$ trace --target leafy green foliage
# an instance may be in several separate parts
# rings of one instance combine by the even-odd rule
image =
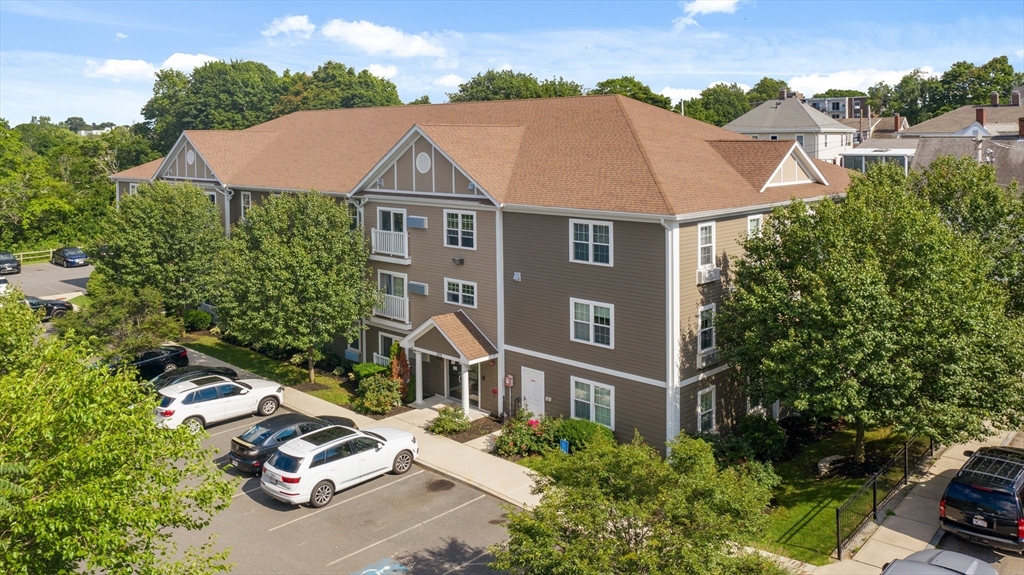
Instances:
[[[411,101],[406,104],[408,105],[418,105],[431,104],[430,100],[429,95],[424,95]]]
[[[552,418],[545,415],[535,417],[527,411],[521,409],[517,414],[507,420],[495,442],[494,450],[496,454],[502,457],[521,457],[543,454],[558,447],[559,431],[563,421],[558,418]]]
[[[196,309],[186,311],[182,317],[185,330],[190,332],[197,331],[203,331],[208,330],[212,322],[212,317],[208,312]]]
[[[159,291],[168,309],[177,314],[210,299],[218,264],[227,247],[218,209],[200,187],[187,183],[175,184],[159,181],[152,184],[140,185],[137,193],[121,199],[119,208],[103,222],[101,241],[107,245],[106,256],[94,258],[98,272],[120,285],[138,289],[150,287]]]
[[[383,375],[373,375],[359,381],[358,390],[358,396],[353,404],[356,409],[362,412],[378,414],[386,414],[394,407],[400,404],[400,383]]]
[[[826,98],[849,97],[864,97],[869,95],[863,91],[848,89],[829,89],[824,92],[814,94],[813,98]]]
[[[613,440],[614,435],[611,429],[600,424],[591,421],[579,419],[567,419],[559,423],[556,435],[558,439],[568,439],[570,452],[574,452],[584,448],[590,443],[597,440],[594,436],[601,436],[606,439]]]
[[[595,574],[682,573],[705,575],[735,572],[773,574],[780,572],[764,558],[733,554],[734,547],[750,542],[766,523],[765,509],[771,496],[768,488],[731,469],[719,470],[709,446],[702,441],[682,436],[671,443],[672,454],[667,461],[637,436],[631,444],[619,445],[605,439],[593,443],[586,449],[567,456],[557,451],[534,463],[539,474],[534,488],[541,493],[541,503],[530,510],[509,509],[507,527],[510,539],[492,548],[495,558],[492,568],[518,574]]]
[[[438,414],[434,419],[430,421],[426,429],[430,432],[435,434],[448,436],[468,430],[471,426],[470,420],[460,406],[450,406],[446,405],[438,409]]]
[[[596,86],[589,94],[619,94],[648,104],[666,109],[672,109],[672,101],[670,97],[653,92],[650,87],[631,76],[625,76],[618,78],[613,78],[598,82]]]
[[[540,85],[536,77],[531,74],[515,72],[511,70],[496,70],[490,69],[483,73],[480,73],[459,86],[457,92],[447,94],[450,102],[462,102],[500,100],[528,99],[541,97]]]
[[[372,362],[360,362],[362,363],[357,363],[352,366],[352,372],[354,375],[356,380],[359,381],[369,377],[387,372],[388,368]]]
[[[216,299],[219,323],[244,340],[282,349],[295,349],[305,354],[311,383],[315,378],[314,363],[323,356],[321,350],[339,336],[352,340],[358,335],[358,320],[370,314],[381,296],[370,278],[366,241],[360,230],[352,227],[348,209],[330,196],[311,192],[282,194],[252,208],[241,223],[235,226],[229,245],[221,291]]]
[[[787,436],[785,430],[772,418],[762,414],[748,414],[740,419],[737,423],[737,432],[750,447],[754,455],[758,460],[765,461],[777,460],[784,453],[787,443]]]
[[[114,374],[90,367],[91,350],[63,337],[39,337],[39,322],[13,293],[0,298],[0,379],[0,496],[6,503],[0,506],[0,572],[14,575],[42,573],[199,574],[227,571],[227,551],[212,553],[210,542],[198,549],[176,550],[174,533],[205,528],[213,515],[227,507],[234,488],[212,462],[213,454],[184,429],[171,431],[157,428],[151,416],[157,399],[143,390],[129,374]]]
[[[300,73],[295,75],[287,92],[281,96],[273,111],[274,117],[300,110],[311,110],[401,105],[396,86],[389,80],[375,76],[365,69],[356,74],[355,69],[333,61],[327,61],[311,74]]]
[[[683,114],[689,117],[718,126],[722,126],[741,116],[750,110],[750,105],[746,93],[736,83],[730,84],[719,83],[709,87],[702,91],[698,97],[681,103]]]
[[[733,265],[733,293],[726,299],[716,319],[717,337],[724,359],[737,367],[752,402],[781,400],[796,409],[851,422],[857,430],[856,461],[863,462],[864,433],[868,426],[891,426],[908,435],[928,435],[946,444],[987,435],[986,422],[1001,428],[1021,425],[1024,389],[1021,323],[1008,320],[1004,313],[1005,292],[990,279],[992,263],[976,240],[951,230],[924,201],[913,196],[912,182],[896,164],[875,164],[865,177],[855,177],[843,202],[823,201],[812,212],[801,201],[773,211],[762,234],[741,241],[746,255]]]
[[[134,288],[117,285],[95,276],[88,282],[92,299],[91,305],[81,311],[65,315],[54,321],[58,334],[68,337],[72,337],[88,345],[105,357],[129,358],[141,351],[158,347],[168,340],[176,340],[182,336],[183,326],[179,320],[164,314],[164,304],[158,291],[150,287]]]
[[[560,76],[556,78],[541,80],[539,85],[540,97],[544,98],[559,97],[568,97],[581,96],[587,94],[587,90],[580,84],[571,80],[567,80]]]
[[[781,91],[790,89],[787,81],[771,78],[766,76],[759,80],[751,89],[746,92],[746,97],[750,103],[779,99]]]

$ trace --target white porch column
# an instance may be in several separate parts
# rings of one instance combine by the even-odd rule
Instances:
[[[415,370],[416,381],[415,385],[416,389],[416,398],[415,402],[418,406],[423,403],[423,352],[419,350],[415,350],[416,355]]]
[[[468,366],[464,363],[460,365],[460,380],[462,392],[462,408],[465,414],[469,415],[470,409],[470,398],[469,375]]]

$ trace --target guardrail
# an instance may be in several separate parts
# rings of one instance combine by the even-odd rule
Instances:
[[[54,249],[44,250],[18,253],[14,254],[15,258],[19,260],[22,264],[29,263],[33,263],[51,260]]]
[[[837,560],[842,560],[842,550],[870,519],[878,520],[878,511],[908,480],[911,474],[925,459],[934,455],[934,443],[930,437],[918,437],[905,443],[899,451],[855,493],[836,509],[836,542]]]

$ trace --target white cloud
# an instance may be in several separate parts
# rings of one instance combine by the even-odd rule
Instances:
[[[904,75],[911,73],[913,69],[903,70],[887,70],[861,69],[859,70],[846,70],[823,75],[815,74],[792,77],[788,82],[791,89],[802,92],[807,96],[825,91],[832,88],[839,89],[851,89],[865,91],[870,87],[881,81],[891,85],[898,83]],[[932,67],[921,67],[922,74],[929,77],[936,75]]]
[[[459,76],[455,74],[449,74],[435,79],[432,84],[447,88],[456,88],[465,81]]]
[[[699,96],[702,90],[698,89],[664,87],[659,93],[670,98],[673,103],[679,102],[681,100],[688,100]]]
[[[735,13],[739,0],[694,0],[687,2],[679,2],[684,12],[684,16],[680,16],[673,20],[673,31],[678,32],[691,25],[699,25],[694,18],[695,15],[702,15],[716,13]]]
[[[423,56],[444,57],[447,50],[425,34],[418,35],[406,33],[393,27],[378,25],[364,20],[351,22],[335,18],[322,26],[321,33],[328,38],[355,47],[370,55],[382,54],[397,57],[412,57]]]
[[[216,61],[220,60],[219,58],[199,53],[197,54],[175,53],[166,59],[159,68],[163,69],[170,68],[185,72],[191,72],[194,68],[199,67],[211,61]]]
[[[377,64],[372,64],[367,67],[367,69],[370,73],[376,76],[389,79],[394,77],[397,75],[398,71],[397,67],[393,65],[386,66]]]
[[[435,61],[432,65],[435,69],[439,69],[443,70],[450,69],[456,69],[460,66],[458,60],[454,59],[446,59],[442,58]]]
[[[120,32],[118,32],[114,35],[116,40],[121,40],[126,39],[129,37],[125,34]]]
[[[116,82],[123,80],[152,80],[154,74],[157,70],[152,64],[143,60],[109,59],[100,64],[93,60],[87,60],[85,73],[87,77],[109,78]]]
[[[276,37],[280,35],[287,37],[309,39],[316,27],[315,25],[310,22],[308,16],[304,15],[290,16],[275,18],[267,28],[261,31],[261,35],[268,37]]]

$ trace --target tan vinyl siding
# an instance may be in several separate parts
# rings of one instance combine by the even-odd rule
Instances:
[[[433,146],[421,138],[414,142],[412,152],[413,166],[414,190],[418,192],[433,192],[434,170],[434,163],[432,157],[434,154]],[[429,159],[431,157],[430,168],[426,173],[421,173],[415,165],[418,157],[421,153],[425,153]]]
[[[738,419],[746,414],[746,398],[741,386],[730,379],[731,374],[726,370],[700,381],[682,388],[680,395],[680,422],[682,431],[693,434],[697,432],[698,405],[697,401],[699,392],[712,386],[715,386],[715,413],[716,429],[724,430],[735,424]]]
[[[570,262],[570,229],[568,217],[515,213],[506,213],[504,223],[504,262],[506,318],[506,344],[663,381],[665,376],[665,315],[664,228],[658,223],[613,222],[613,267]],[[614,305],[614,349],[571,341],[571,314],[570,297]],[[522,273],[521,281],[511,281],[514,272]]]
[[[618,441],[626,442],[633,439],[634,430],[638,430],[647,443],[663,451],[665,431],[665,388],[633,382],[595,372],[512,352],[506,352],[505,370],[515,376],[515,386],[511,388],[512,398],[521,397],[521,375],[523,366],[544,372],[544,394],[552,400],[545,403],[545,414],[570,418],[573,393],[571,378],[576,377],[614,387],[614,406],[615,436]]]
[[[157,177],[190,180],[215,180],[216,178],[213,172],[202,159],[198,152],[188,140],[184,140],[176,149],[172,150],[172,155],[164,165],[164,171]],[[194,154],[194,160],[192,164],[187,163],[188,155],[190,151]]]
[[[410,191],[413,190],[413,163],[412,148],[410,147],[396,160],[394,170],[397,180],[397,189]]]
[[[420,336],[417,341],[416,347],[427,349],[433,352],[451,357],[458,358],[460,355],[441,333],[435,328]]]
[[[453,193],[453,167],[451,162],[439,151],[434,151],[435,173],[435,179],[434,181],[436,193]]]

